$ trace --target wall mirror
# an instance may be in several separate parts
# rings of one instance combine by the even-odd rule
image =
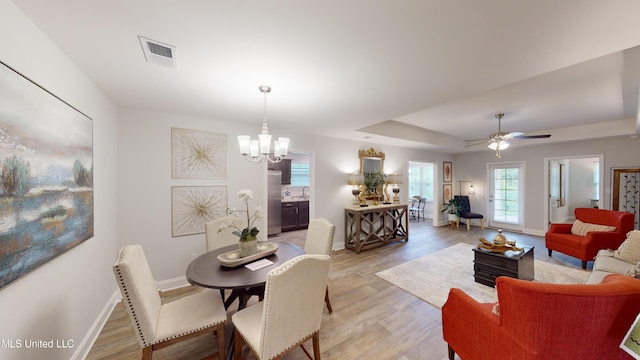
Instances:
[[[372,148],[359,151],[360,167],[360,172],[364,175],[365,185],[368,191],[364,196],[368,199],[373,199],[381,196],[384,178],[384,163],[385,155],[383,152],[379,152]]]

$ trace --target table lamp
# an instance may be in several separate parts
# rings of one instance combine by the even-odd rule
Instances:
[[[400,204],[399,195],[400,188],[399,190],[398,184],[402,184],[402,175],[397,173],[395,173],[386,175],[385,188],[384,193],[385,191],[385,204],[390,204],[390,196],[388,192],[388,186],[391,185],[393,186],[392,191],[394,193],[393,200],[393,204]]]
[[[354,195],[353,205],[366,206],[366,201],[362,195],[363,190],[361,189],[364,185],[364,177],[362,173],[355,173],[351,174],[348,174],[348,184],[353,186],[352,191],[352,195]]]

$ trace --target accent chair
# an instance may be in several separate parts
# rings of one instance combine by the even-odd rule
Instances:
[[[456,199],[458,208],[459,216],[458,221],[455,227],[458,227],[460,218],[466,219],[467,232],[470,230],[470,223],[471,219],[479,219],[481,228],[484,230],[483,219],[483,215],[478,213],[471,212],[469,196],[465,195],[455,195],[453,199]]]
[[[498,303],[479,303],[460,289],[451,288],[447,302],[442,308],[442,323],[444,340],[448,343],[449,359],[453,360],[456,354],[466,360],[536,359],[556,359],[609,360],[630,358],[619,346],[623,338],[640,311],[640,280],[624,275],[614,274],[605,277],[601,284],[552,284],[533,282],[505,277],[499,277],[496,282]]]

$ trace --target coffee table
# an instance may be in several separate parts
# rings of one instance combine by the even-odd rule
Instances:
[[[530,280],[534,280],[534,247],[524,247],[521,252],[507,251],[504,253],[491,252],[477,247],[473,249],[474,253],[474,277],[476,282],[489,286],[495,287],[495,279],[500,276],[506,276],[519,279]]]

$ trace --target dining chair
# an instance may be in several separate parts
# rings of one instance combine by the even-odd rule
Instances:
[[[267,274],[265,300],[232,314],[232,321],[234,325],[234,359],[240,360],[243,346],[245,342],[258,359],[278,359],[290,350],[311,338],[313,342],[314,360],[320,360],[319,334],[324,304],[323,298],[328,278],[330,263],[330,257],[326,255],[317,255],[305,254],[292,259],[273,269]],[[309,356],[308,352],[303,347],[303,351]]]
[[[113,271],[120,290],[125,308],[133,326],[138,342],[142,348],[142,360],[152,359],[152,351],[204,334],[213,333],[217,338],[217,353],[218,359],[225,359],[225,342],[224,327],[227,316],[221,297],[216,291],[204,288],[198,292],[164,304],[161,301],[160,295],[142,247],[138,245],[129,245],[121,249],[113,266]]]
[[[417,221],[420,221],[421,214],[424,222],[424,210],[426,203],[426,199],[418,195],[414,195],[410,201],[410,205],[408,211],[409,209],[410,216],[416,218]]]
[[[305,254],[330,255],[334,238],[336,226],[332,224],[327,220],[323,218],[317,218],[310,221],[308,227],[304,247]],[[325,302],[329,313],[332,313],[332,309],[329,297],[328,284],[325,293]]]
[[[227,226],[234,223],[239,228],[243,228],[243,222],[241,218],[237,217],[228,216],[218,218],[206,223],[205,224],[206,250],[209,251],[215,250],[219,248],[231,245],[238,245],[239,237],[231,233],[236,229],[226,227],[219,231],[220,227],[224,225]]]

